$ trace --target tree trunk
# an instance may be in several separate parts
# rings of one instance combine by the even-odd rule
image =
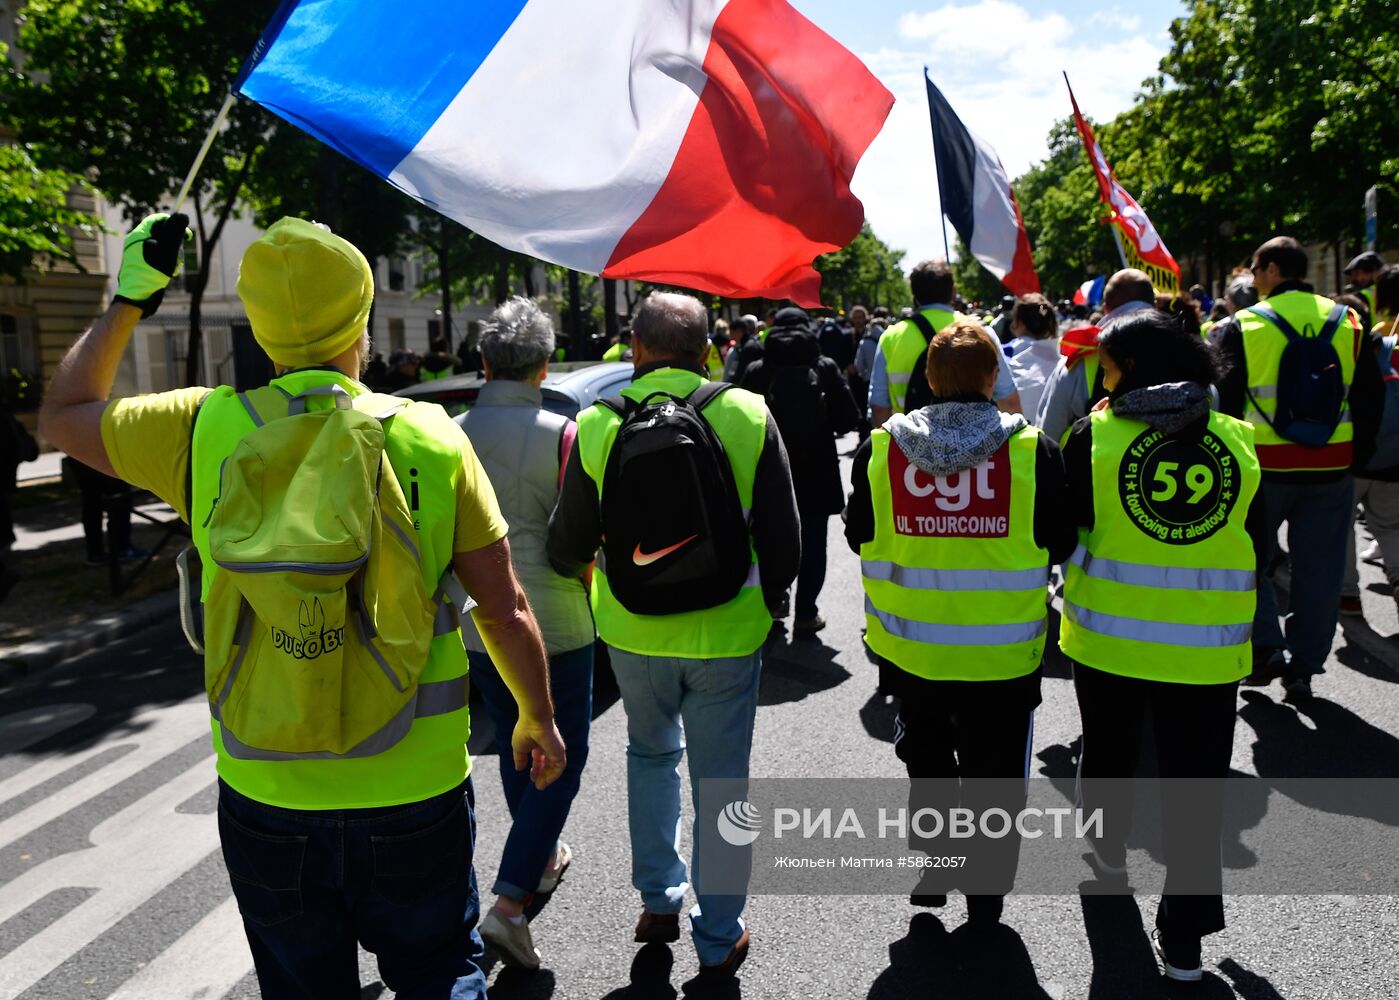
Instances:
[[[619,323],[617,313],[617,279],[603,278],[605,334],[609,343],[619,335]],[[575,350],[581,349],[581,345],[575,345]]]
[[[247,155],[234,178],[213,230],[206,235],[204,229],[201,200],[196,190],[193,198],[195,221],[199,231],[199,268],[192,284],[187,278],[186,287],[190,297],[185,372],[185,385],[190,386],[198,384],[200,363],[202,352],[202,298],[209,279],[212,253],[220,238],[223,229],[232,212],[252,164],[252,157]]]
[[[581,346],[583,342],[581,298],[579,276],[577,271],[570,269],[568,273],[568,330],[571,342]]]
[[[449,270],[450,236],[449,225],[446,217],[440,217],[439,274],[441,289],[441,301],[442,319],[438,333],[445,339],[449,353],[453,343],[451,328],[451,311],[452,307],[451,280]]]
[[[524,262],[522,268],[522,276],[524,287],[526,297],[532,299],[536,298],[536,286],[534,278],[534,274],[535,268],[533,263],[529,262]]]
[[[505,248],[496,246],[496,268],[494,284],[494,298],[497,305],[504,303],[510,294],[510,264],[509,253]]]

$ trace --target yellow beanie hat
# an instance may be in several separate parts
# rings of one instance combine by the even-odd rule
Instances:
[[[290,368],[322,364],[351,348],[364,332],[374,295],[373,273],[364,255],[352,244],[320,225],[292,217],[281,218],[245,251],[240,267],[236,289],[245,307],[256,340],[276,364]]]

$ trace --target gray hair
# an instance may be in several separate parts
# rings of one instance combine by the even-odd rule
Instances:
[[[552,321],[533,300],[520,296],[514,296],[496,308],[482,327],[478,348],[491,369],[492,378],[524,382],[534,376],[555,351],[555,334]]]
[[[703,305],[694,296],[669,292],[653,292],[643,301],[633,319],[633,336],[645,349],[648,354],[660,358],[681,358],[695,361],[705,352],[709,341],[708,315]]]

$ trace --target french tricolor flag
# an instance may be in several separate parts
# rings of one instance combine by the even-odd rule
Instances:
[[[394,3],[357,0],[284,0],[240,76],[235,90],[330,145],[423,202],[500,245],[582,271],[675,284],[737,297],[791,298],[805,305],[819,304],[819,278],[812,260],[847,244],[860,230],[864,209],[848,188],[858,161],[883,124],[894,99],[859,60],[781,0],[410,0]]]
[[[1040,292],[1040,284],[1034,268],[1029,240],[1007,175],[994,149],[962,123],[924,68],[932,123],[938,184],[942,211],[977,259],[1016,296]]]

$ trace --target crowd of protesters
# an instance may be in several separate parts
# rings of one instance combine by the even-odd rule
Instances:
[[[543,410],[540,387],[559,345],[551,320],[527,298],[501,304],[468,350],[374,356],[365,329],[374,287],[364,255],[324,228],[285,218],[248,249],[237,283],[256,337],[278,369],[270,387],[246,392],[193,388],[106,403],[116,364],[140,316],[154,311],[180,257],[187,219],[148,217],[126,240],[116,302],[70,352],[43,403],[40,433],[94,470],[157,493],[195,527],[219,784],[220,837],[265,996],[296,996],[354,980],[356,940],[378,954],[385,981],[400,995],[484,996],[483,937],[509,965],[540,968],[529,904],[559,888],[576,854],[562,836],[588,755],[595,653],[605,649],[627,719],[627,810],[640,944],[677,941],[684,912],[705,980],[730,981],[751,950],[744,894],[718,890],[680,854],[684,760],[698,825],[701,780],[748,781],[764,647],[790,616],[794,640],[821,632],[830,517],[838,515],[861,572],[865,637],[883,691],[897,699],[895,754],[913,780],[912,806],[1023,809],[1056,566],[1063,576],[1060,648],[1071,661],[1082,724],[1079,801],[1109,818],[1089,840],[1092,879],[1126,892],[1126,779],[1145,749],[1163,778],[1195,779],[1189,799],[1162,794],[1167,872],[1154,938],[1166,977],[1199,981],[1203,938],[1225,927],[1219,844],[1239,685],[1282,683],[1285,698],[1302,703],[1325,668],[1340,613],[1358,614],[1353,521],[1363,508],[1399,602],[1399,415],[1387,398],[1399,328],[1399,268],[1363,255],[1348,269],[1354,285],[1326,298],[1307,284],[1307,254],[1287,236],[1262,243],[1220,295],[1161,296],[1141,271],[1114,273],[1095,311],[1033,295],[1005,299],[985,317],[959,297],[946,261],[920,262],[908,279],[916,306],[897,315],[878,305],[819,320],[792,306],[714,324],[698,298],[668,291],[647,295],[614,349],[635,367],[631,385],[569,419]],[[297,716],[268,738],[241,706],[292,675],[254,667],[287,655],[300,676],[307,660],[348,647],[405,693],[380,630],[426,656],[409,679],[414,693],[357,743],[334,747]],[[290,427],[350,426],[378,460],[360,484],[372,492],[379,551],[324,566],[266,543],[241,564],[242,538],[319,539],[340,529],[291,502],[260,522],[260,502],[278,488],[338,510],[346,498],[322,493],[329,452],[289,444]],[[500,775],[512,824],[484,918],[473,873],[475,799],[465,754],[467,667],[502,744]],[[912,905],[938,908],[962,891],[972,929],[995,928],[1016,880],[1019,836],[971,844],[975,870],[930,869],[910,895]],[[473,408],[452,424],[437,408],[367,391],[362,375],[391,388],[476,369],[487,382]],[[350,582],[301,600],[300,639],[262,620],[296,604],[284,596],[351,567]],[[374,717],[346,672],[330,715]],[[1291,613],[1282,627],[1272,575],[1291,560]],[[837,437],[858,432],[849,479],[842,475]],[[328,469],[349,490],[346,437]],[[326,609],[355,617],[359,628],[327,628]],[[936,855],[946,845],[915,834],[909,847]],[[236,487],[255,464],[256,497]]]

